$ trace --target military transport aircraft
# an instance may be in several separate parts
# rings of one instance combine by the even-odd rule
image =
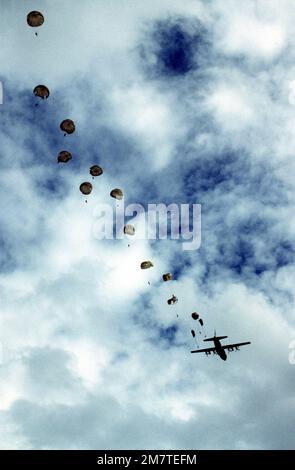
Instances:
[[[208,338],[204,340],[205,342],[212,341],[214,342],[214,347],[202,349],[194,350],[190,352],[193,353],[199,353],[203,352],[207,355],[210,355],[211,353],[219,355],[220,358],[225,361],[227,359],[227,355],[225,351],[226,349],[229,351],[239,350],[239,347],[242,346],[246,345],[251,344],[250,342],[246,342],[226,345],[222,345],[220,342],[221,339],[224,339],[228,337],[226,336],[216,336],[216,332],[214,332],[214,337]]]

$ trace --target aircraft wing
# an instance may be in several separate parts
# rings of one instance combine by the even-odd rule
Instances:
[[[236,348],[237,347],[247,345],[252,343],[250,342],[242,342],[244,343],[240,343],[225,345],[221,347],[224,349]]]
[[[191,351],[191,353],[196,353],[207,352],[211,352],[216,351],[215,347],[211,347],[211,348],[200,349]]]

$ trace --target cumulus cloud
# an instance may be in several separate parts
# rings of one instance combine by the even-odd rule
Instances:
[[[4,88],[4,104],[0,106],[1,206],[0,338],[2,346],[0,399],[1,447],[7,449],[65,449],[124,448],[203,449],[294,448],[292,429],[294,417],[294,367],[288,362],[289,342],[294,336],[294,270],[295,248],[293,215],[294,201],[294,108],[289,98],[289,81],[295,79],[293,48],[294,7],[291,1],[250,1],[182,2],[178,0],[139,2],[102,1],[62,2],[41,0],[33,3],[1,2],[1,77]],[[202,203],[202,245],[199,251],[183,252],[180,240],[99,240],[95,233],[98,205],[110,203],[109,192],[115,187],[123,188],[126,203]],[[230,356],[226,362],[189,353],[197,344],[190,334],[193,310],[200,313],[205,323],[205,334],[227,334],[230,342],[251,340],[252,345]],[[93,182],[94,189],[86,202],[79,192],[80,182],[89,180],[89,167],[96,163],[104,167],[104,174]],[[44,11],[45,22],[37,38],[24,20],[32,8]],[[49,100],[36,107],[32,89],[41,82],[52,90]],[[76,134],[64,137],[58,126],[64,118],[75,119]],[[74,158],[65,166],[55,163],[59,150],[70,150]],[[141,272],[140,262],[151,258],[155,268]],[[169,271],[175,273],[173,282],[162,283],[161,275]],[[174,293],[180,301],[172,307],[166,302]]]

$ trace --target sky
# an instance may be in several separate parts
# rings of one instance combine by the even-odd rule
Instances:
[[[0,0],[0,77],[3,87],[3,102],[0,106],[0,243],[0,447],[8,449],[294,449],[295,385],[295,365],[289,362],[290,342],[295,339],[294,311],[295,235],[294,211],[295,159],[295,102],[292,82],[295,78],[295,8],[293,0],[84,0],[38,0],[32,1]],[[114,204],[108,193],[115,187],[123,188],[126,204],[173,203],[202,204],[202,242],[199,250],[183,251],[180,240],[131,240],[97,240],[94,231],[98,204]],[[215,331],[232,342],[251,341],[250,345],[230,355],[225,363],[213,355],[189,354],[197,345],[191,334],[193,311],[201,313],[208,337]],[[86,205],[78,186],[89,179],[89,166],[100,164],[105,173],[96,180]],[[28,11],[41,10],[46,20],[36,36],[25,20]],[[50,99],[37,105],[32,91],[40,82],[50,88]],[[66,117],[75,120],[76,132],[65,138],[58,125]],[[56,165],[57,153],[69,149],[74,158],[65,165]],[[141,261],[152,259],[154,267],[147,272],[139,270]],[[161,278],[164,272],[174,273],[174,280],[165,284]],[[173,293],[180,301],[173,307],[166,303]]]

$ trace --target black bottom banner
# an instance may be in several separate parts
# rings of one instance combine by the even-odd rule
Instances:
[[[58,465],[62,465],[69,466],[73,468],[90,468],[115,465],[119,468],[130,468],[143,467],[147,465],[151,466],[168,465],[177,465],[202,468],[209,464],[214,464],[221,468],[227,465],[236,465],[240,464],[245,465],[263,465],[269,462],[273,465],[280,465],[289,462],[294,464],[294,451],[201,451],[160,451],[152,450],[146,451],[142,450],[132,451],[121,450],[97,451],[83,451],[77,450],[51,451],[47,450],[37,451],[3,451],[0,451],[0,464],[2,468],[10,468],[11,465],[17,465],[28,466],[32,468],[52,468]],[[5,464],[9,466],[4,467]]]

